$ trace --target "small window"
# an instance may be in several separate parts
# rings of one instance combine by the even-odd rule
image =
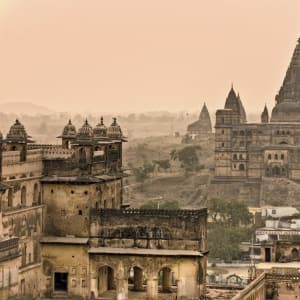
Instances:
[[[278,154],[275,154],[274,158],[276,159],[274,160],[278,160]]]
[[[233,154],[233,160],[237,160],[237,154]]]
[[[240,146],[244,146],[244,141],[240,141]]]
[[[88,191],[84,191],[84,194],[87,195],[88,195]]]
[[[271,160],[272,159],[272,155],[270,154],[268,154],[268,160]]]
[[[244,131],[240,131],[240,135],[243,136],[244,136]]]
[[[243,155],[241,153],[239,156],[240,161],[241,160],[243,160]]]
[[[274,209],[272,209],[272,213],[273,215],[276,214],[276,210]]]
[[[79,210],[78,213],[78,215],[82,215],[82,210]]]
[[[281,154],[281,160],[284,160],[284,154]]]
[[[85,288],[86,286],[86,280],[82,280],[82,288]]]
[[[52,190],[51,188],[51,194],[55,193],[54,192],[53,188]]]
[[[222,147],[225,147],[225,143],[222,143]]]
[[[223,129],[222,132],[223,136],[225,132]]]
[[[74,279],[72,279],[72,287],[75,288],[76,286],[76,280]]]
[[[65,209],[61,209],[61,216],[66,216],[66,210]]]
[[[71,190],[71,194],[74,194],[74,190]]]

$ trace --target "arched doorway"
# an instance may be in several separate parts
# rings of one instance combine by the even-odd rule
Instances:
[[[106,292],[107,291],[116,289],[115,288],[115,283],[114,272],[113,268],[112,268],[108,266],[102,266],[104,267],[100,267],[98,273],[98,294],[100,295]]]
[[[8,207],[13,207],[13,189],[11,188],[9,188],[8,193]]]
[[[26,188],[24,185],[21,190],[21,204],[22,206],[26,206]]]
[[[176,284],[176,280],[174,272],[172,272],[171,268],[167,267],[165,267],[161,269],[158,274],[158,291],[164,293],[171,293],[174,291],[175,291]]]
[[[128,288],[130,291],[137,292],[142,292],[146,290],[146,277],[143,271],[143,269],[137,266],[136,266],[129,268],[128,281]]]
[[[291,257],[293,261],[297,261],[299,258],[299,253],[298,249],[294,248],[293,248],[291,252]]]
[[[33,197],[33,202],[36,204],[40,204],[39,190],[38,183],[36,183],[34,184]]]

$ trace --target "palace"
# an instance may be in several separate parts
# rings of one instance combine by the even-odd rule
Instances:
[[[266,105],[263,110],[260,123],[247,123],[246,114],[240,97],[232,87],[226,99],[224,109],[217,110],[216,114],[215,137],[215,175],[212,181],[211,197],[218,196],[222,194],[239,198],[244,200],[250,205],[257,206],[273,197],[273,201],[279,201],[283,198],[287,199],[290,204],[299,205],[298,191],[300,190],[298,183],[300,179],[300,39],[299,39],[282,85],[276,97],[276,103],[270,117]],[[295,189],[292,199],[287,186],[290,182]],[[267,191],[271,185],[272,194]]]
[[[122,190],[122,145],[126,140],[116,119],[107,128],[102,119],[94,128],[86,120],[79,130],[69,121],[60,135],[61,145],[42,145],[34,143],[19,120],[12,125],[6,137],[0,137],[0,261],[0,299],[70,298],[83,299],[95,299],[107,293],[114,299],[123,300],[130,299],[132,293],[145,293],[144,299],[159,299],[161,292],[175,293],[178,300],[182,297],[201,297],[205,292],[206,257],[207,253],[206,209],[194,210],[150,210],[128,209],[123,203]]]

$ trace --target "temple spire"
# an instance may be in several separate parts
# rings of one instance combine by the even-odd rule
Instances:
[[[278,104],[285,101],[300,102],[300,38],[299,38],[291,60],[290,64],[288,68],[282,85],[276,97],[276,101]]]

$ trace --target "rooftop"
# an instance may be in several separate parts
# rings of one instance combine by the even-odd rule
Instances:
[[[156,249],[152,249],[130,248],[124,248],[102,247],[94,247],[87,251],[91,254],[101,254],[122,255],[131,255],[152,256],[175,256],[196,257],[202,257],[203,255],[202,253],[198,251],[188,250],[176,250]]]

